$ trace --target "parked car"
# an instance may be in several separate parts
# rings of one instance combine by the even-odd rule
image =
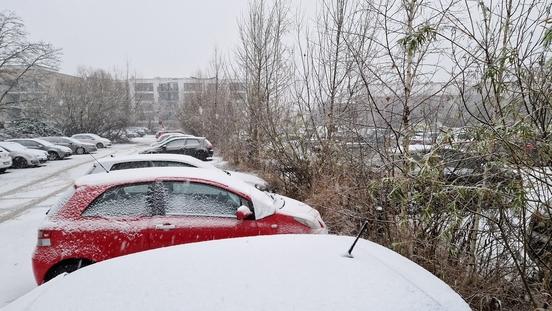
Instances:
[[[123,135],[125,137],[129,139],[132,138],[136,138],[141,136],[135,131],[131,129],[128,128],[124,130]]]
[[[440,166],[443,171],[443,177],[449,182],[459,184],[466,184],[473,185],[478,184],[484,181],[496,185],[506,182],[515,181],[521,182],[521,176],[503,165],[489,160],[484,156],[473,153],[469,153],[449,148],[437,148],[433,150],[421,150],[410,155],[419,162],[423,162],[423,157],[434,157],[432,166]]]
[[[178,137],[182,138],[189,137],[195,137],[192,135],[183,134],[175,133],[172,133],[168,134],[161,135],[157,142],[152,143],[150,146],[153,146],[165,143],[173,138],[178,138]]]
[[[140,137],[142,137],[146,135],[147,133],[147,128],[141,127],[130,127],[126,129],[128,130],[126,131],[131,131],[135,133]]]
[[[159,136],[157,139],[158,142],[161,142],[169,138],[174,137],[189,137],[194,135],[185,134],[181,133],[176,133],[168,132],[170,133],[165,133]]]
[[[61,160],[68,157],[72,156],[72,151],[70,148],[53,144],[47,141],[40,139],[32,138],[19,138],[15,139],[11,139],[6,141],[14,142],[18,143],[28,148],[46,151],[48,154],[48,160]]]
[[[141,153],[169,153],[189,155],[197,158],[204,161],[213,156],[213,152],[214,153],[212,144],[204,137],[176,137],[150,147]]]
[[[64,146],[70,148],[74,154],[79,154],[89,153],[97,151],[97,147],[94,144],[86,143],[76,140],[77,139],[61,136],[55,136],[51,137],[40,137],[44,140],[60,146]]]
[[[261,191],[237,179],[215,171],[192,168],[144,168],[116,171],[106,174],[91,174],[78,179],[58,207],[49,211],[49,221],[38,231],[38,243],[32,258],[35,279],[40,284],[64,272],[71,272],[83,266],[111,258],[145,250],[174,245],[201,241],[245,236],[293,233],[326,233],[327,229],[318,212],[309,206],[293,199]]]
[[[156,131],[155,137],[156,139],[160,137],[162,135],[166,133],[180,133],[184,134],[184,131],[178,130],[161,130],[157,132]]]
[[[42,163],[47,162],[47,153],[43,151],[31,149],[27,148],[20,144],[13,142],[0,142],[0,147],[8,151],[10,156],[12,159],[12,167],[17,168],[23,168],[31,166],[38,166]]]
[[[7,169],[8,168],[12,166],[12,159],[10,156],[8,151],[1,147],[0,148],[0,173],[4,173]]]
[[[139,155],[135,155],[111,157],[101,159],[93,164],[89,174],[102,173],[119,170],[128,169],[152,167],[188,167],[214,170],[223,172],[229,176],[233,176],[263,191],[268,190],[268,183],[256,175],[234,171],[222,170],[209,163],[187,155],[165,154],[143,154]]]
[[[111,146],[112,144],[110,140],[106,138],[101,137],[95,134],[89,133],[84,133],[80,134],[76,134],[71,137],[72,138],[76,139],[79,141],[86,143],[94,144],[98,149],[101,148],[105,148]]]
[[[274,235],[210,241],[157,249],[121,257],[89,266],[70,274],[64,274],[33,290],[5,307],[4,311],[21,310],[77,310],[86,311],[109,310],[203,310],[207,311],[232,310],[250,311],[267,310],[305,310],[328,311],[344,310],[433,311],[470,311],[470,307],[457,293],[441,280],[414,262],[387,248],[363,239],[358,240],[351,256],[343,256],[354,241],[354,237],[329,235]]]

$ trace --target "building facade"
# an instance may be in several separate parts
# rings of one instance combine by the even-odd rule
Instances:
[[[202,94],[216,94],[219,92],[226,92],[230,95],[232,99],[236,100],[245,96],[245,89],[242,83],[226,80],[214,78],[163,78],[157,77],[146,79],[133,79],[129,80],[129,88],[130,96],[134,110],[133,123],[137,125],[152,128],[156,127],[175,128],[180,128],[179,113],[185,112],[185,108],[193,100]]]

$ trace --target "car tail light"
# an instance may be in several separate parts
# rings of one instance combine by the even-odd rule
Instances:
[[[51,246],[51,235],[52,231],[48,230],[39,230],[38,233],[37,246],[40,247],[44,247]]]

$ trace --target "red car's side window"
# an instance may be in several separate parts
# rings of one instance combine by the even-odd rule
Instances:
[[[113,187],[107,190],[95,199],[82,214],[83,217],[137,217],[152,216],[152,207],[148,199],[154,192],[153,183],[139,183],[141,184],[136,184]]]
[[[250,207],[251,203],[238,195],[227,190],[211,185],[193,182],[171,181],[167,181],[162,183],[166,190],[165,199],[166,197],[165,214],[169,215],[212,216],[217,217],[235,217],[237,209],[242,205],[246,205]]]

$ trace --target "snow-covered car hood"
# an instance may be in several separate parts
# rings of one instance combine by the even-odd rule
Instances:
[[[184,304],[186,310],[236,310],[243,311],[274,310],[314,310],[318,311],[353,310],[373,310],[466,311],[470,309],[466,302],[445,283],[415,263],[384,247],[361,238],[354,248],[352,258],[343,256],[354,241],[353,237],[327,235],[273,235],[211,241],[167,247],[115,258],[88,266],[69,274],[63,274],[40,286],[5,307],[4,311],[19,310],[139,310],[181,310]]]
[[[35,149],[27,149],[25,150],[17,150],[17,152],[24,153],[28,155],[29,156],[39,158],[47,158],[48,153],[46,151]]]
[[[310,228],[314,229],[318,229],[317,233],[327,233],[327,228],[320,214],[317,210],[306,204],[297,200],[281,195],[271,193],[270,195],[275,198],[275,202],[278,209],[276,213],[284,214],[296,218],[300,218],[304,220]]]

